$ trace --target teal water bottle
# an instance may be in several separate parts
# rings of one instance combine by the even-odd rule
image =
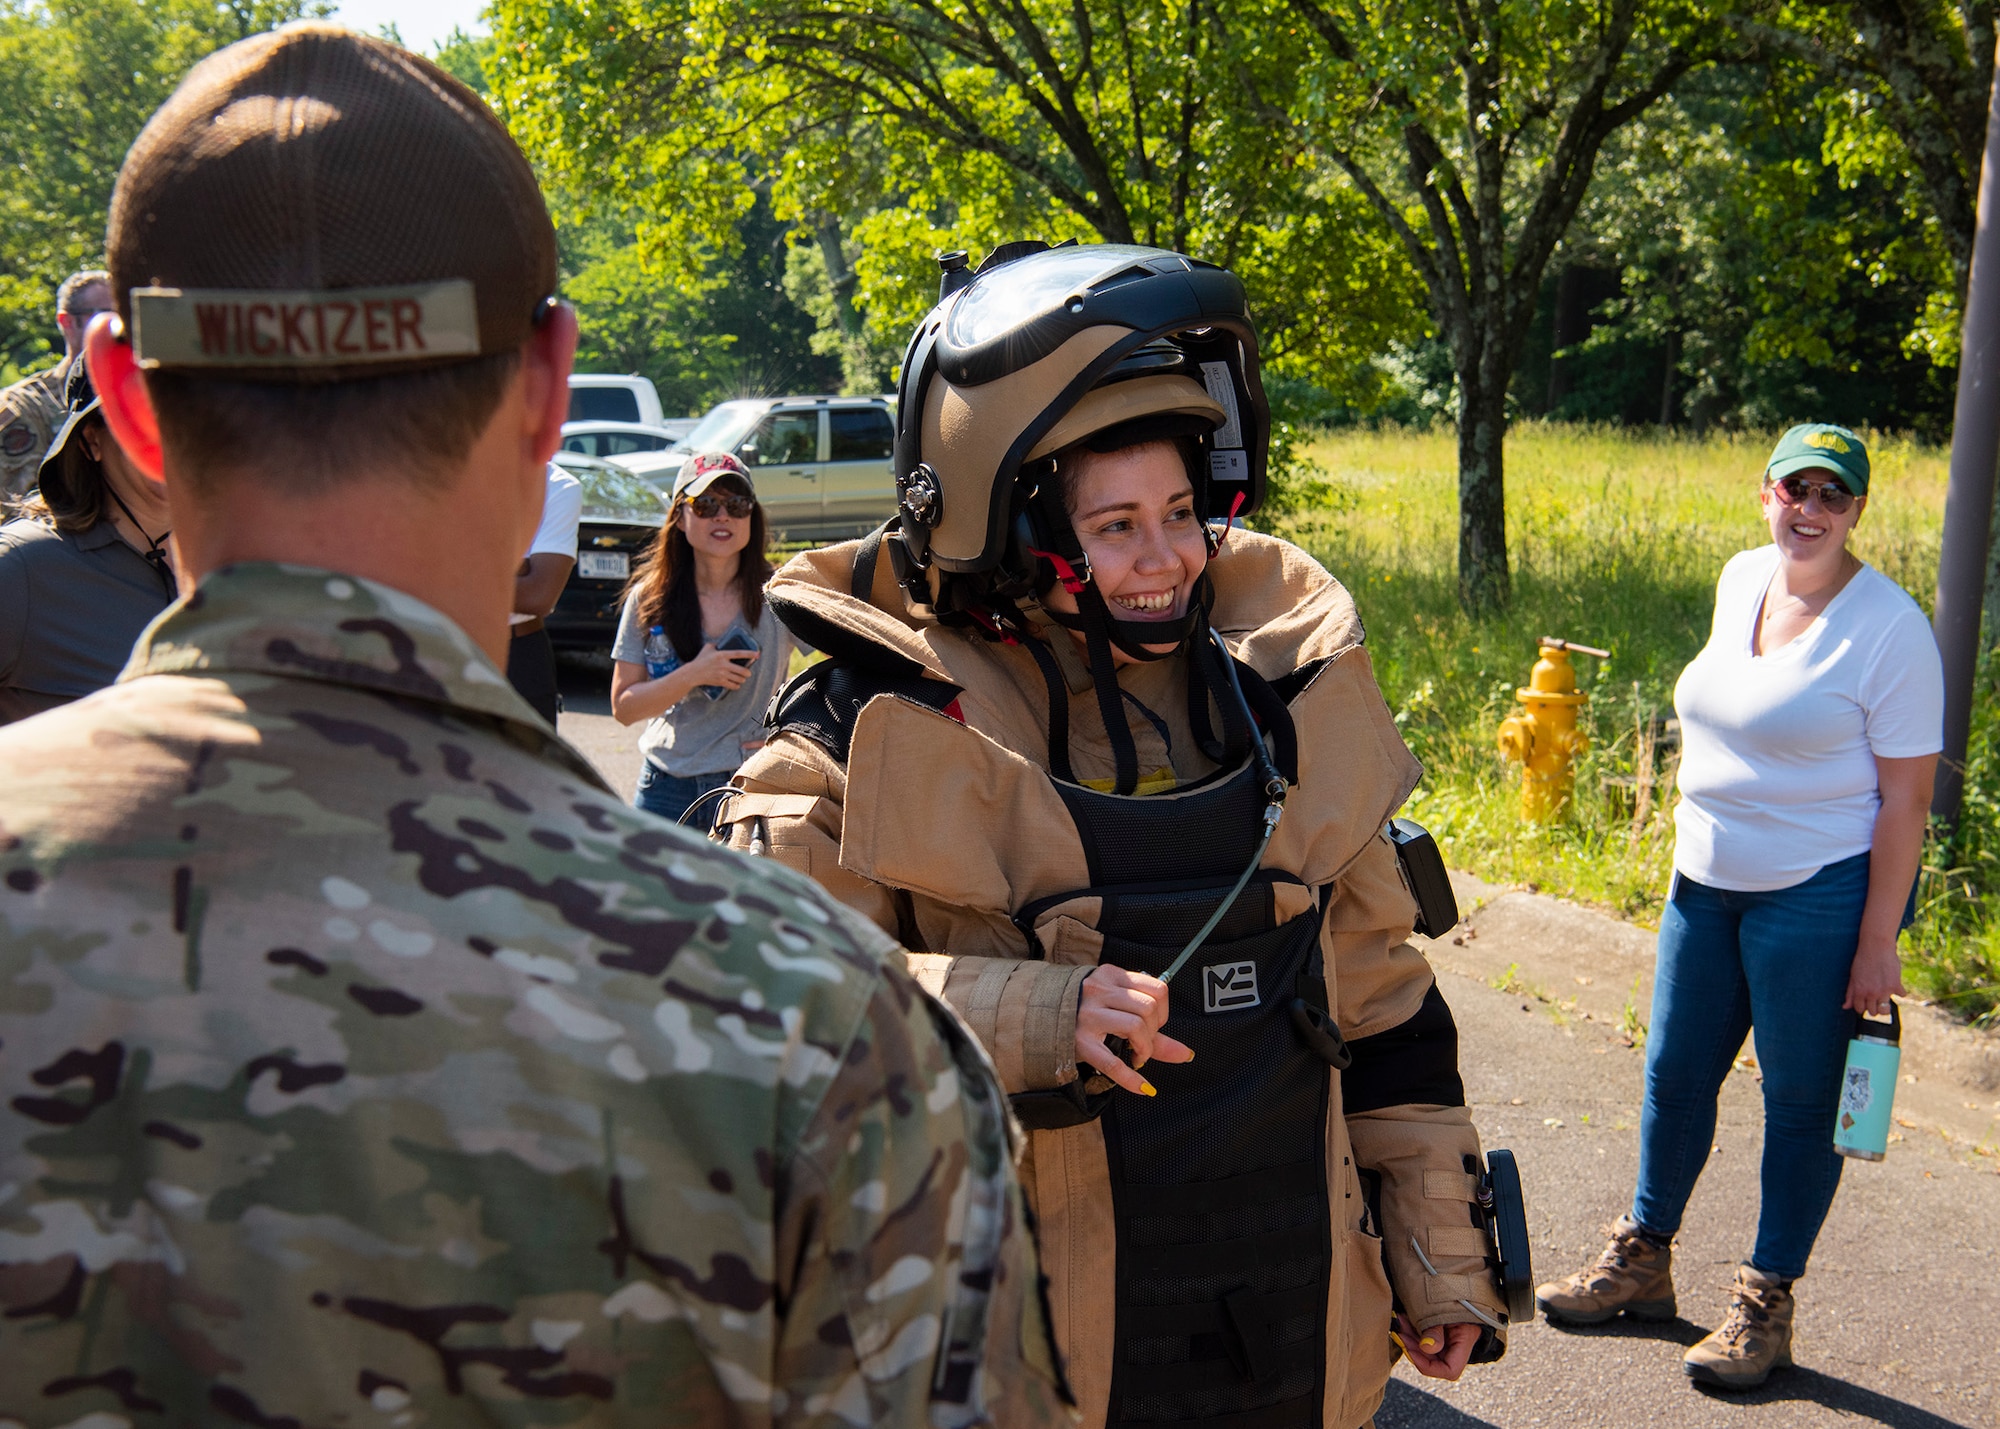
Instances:
[[[1892,1001],[1887,1025],[1855,1013],[1855,1030],[1849,1044],[1834,1135],[1834,1149],[1843,1156],[1872,1161],[1884,1160],[1891,1122],[1892,1104],[1900,1066],[1900,1014]]]

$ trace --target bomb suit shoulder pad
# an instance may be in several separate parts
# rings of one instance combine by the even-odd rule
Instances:
[[[848,760],[854,730],[862,709],[879,694],[893,696],[960,719],[956,706],[961,687],[926,675],[915,662],[903,661],[904,669],[892,664],[889,652],[880,652],[890,658],[863,664],[833,657],[810,666],[778,690],[766,714],[766,723],[773,734],[795,734],[822,748],[843,766]]]

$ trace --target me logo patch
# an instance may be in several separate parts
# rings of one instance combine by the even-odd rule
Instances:
[[[1203,970],[1205,1011],[1210,1013],[1230,1011],[1257,1006],[1260,1001],[1257,984],[1256,965],[1252,960],[1206,966]]]

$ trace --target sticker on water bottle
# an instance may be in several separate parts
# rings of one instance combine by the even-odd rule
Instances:
[[[1873,1161],[1883,1160],[1889,1142],[1891,1115],[1900,1064],[1900,1018],[1893,1012],[1888,1029],[1857,1016],[1856,1034],[1850,1041],[1840,1086],[1839,1108],[1833,1133],[1834,1150],[1844,1156]]]
[[[1852,1129],[1858,1116],[1866,1113],[1873,1103],[1872,1073],[1868,1067],[1850,1065],[1845,1070],[1845,1080],[1840,1101],[1842,1114],[1841,1123],[1843,1129]]]

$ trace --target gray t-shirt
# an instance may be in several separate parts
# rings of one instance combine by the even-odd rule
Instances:
[[[173,598],[159,571],[121,538],[109,520],[81,533],[62,532],[39,520],[21,519],[0,526],[0,725],[73,701],[111,684],[127,662],[137,637]]]
[[[709,687],[699,687],[646,726],[640,738],[640,751],[655,765],[674,777],[733,772],[744,759],[743,744],[764,739],[763,716],[772,696],[786,676],[791,645],[790,637],[767,602],[754,630],[749,628],[739,615],[730,630],[748,632],[757,642],[760,657],[752,664],[750,678],[739,688],[709,699]],[[626,598],[612,652],[614,659],[644,665],[647,630],[638,623],[637,591]]]

